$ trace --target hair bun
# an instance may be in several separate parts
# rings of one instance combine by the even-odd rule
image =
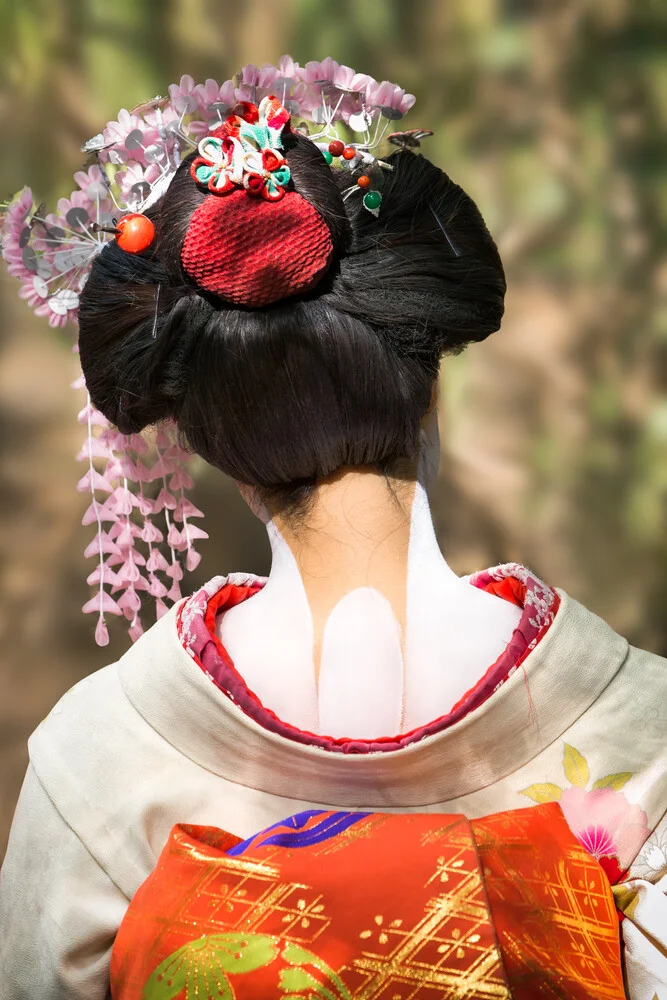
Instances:
[[[468,342],[481,340],[501,325],[505,280],[498,251],[476,206],[465,192],[431,162],[404,149],[392,154],[378,219],[365,209],[360,198],[343,199],[341,192],[356,174],[331,170],[317,145],[303,136],[291,133],[284,142],[293,186],[276,205],[234,190],[223,196],[204,193],[191,177],[191,161],[183,160],[161,201],[153,207],[157,238],[145,254],[129,255],[111,243],[97,258],[82,293],[80,313],[81,360],[93,403],[126,434],[167,417],[175,420],[188,447],[237,481],[267,489],[284,502],[343,466],[374,466],[385,470],[418,452],[420,421],[428,408],[441,353],[458,353]],[[267,308],[239,306],[233,300],[235,287],[246,301],[268,302],[255,297],[271,266],[279,265],[274,280],[288,282],[295,228],[305,220],[320,233],[307,252],[315,292],[284,298],[284,286],[271,290],[276,303]],[[205,228],[204,257],[188,243],[197,218]],[[317,280],[320,267],[332,254],[325,276]]]
[[[198,286],[226,301],[253,307],[265,306],[314,287],[328,267],[332,257],[333,245],[330,229],[322,216],[308,201],[295,191],[287,191],[281,201],[273,202],[250,196],[243,188],[223,196],[209,195],[196,209],[191,218],[181,252],[182,267]]]

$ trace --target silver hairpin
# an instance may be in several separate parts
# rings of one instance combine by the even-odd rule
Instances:
[[[161,286],[162,285],[158,284],[155,299],[155,307],[153,324],[152,331],[152,338],[156,339],[157,332],[158,316],[158,311],[160,296]]]
[[[460,257],[460,252],[451,240],[447,231],[441,221],[433,206],[429,202],[429,208],[435,219],[439,227],[443,233],[448,243],[454,254],[458,257]]]

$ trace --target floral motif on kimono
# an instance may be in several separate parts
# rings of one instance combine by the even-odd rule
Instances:
[[[564,788],[552,782],[537,783],[521,790],[521,793],[539,803],[558,801],[572,831],[585,849],[598,860],[613,885],[627,876],[631,864],[650,835],[646,813],[637,805],[631,804],[621,790],[632,776],[632,772],[622,772],[604,775],[591,783],[589,766],[583,754],[569,743],[564,743],[563,768],[569,787]]]

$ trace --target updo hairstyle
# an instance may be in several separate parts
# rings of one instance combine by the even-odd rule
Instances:
[[[310,139],[288,130],[282,138],[295,190],[318,210],[330,229],[335,254],[326,273],[313,290],[259,309],[233,305],[197,287],[182,269],[181,251],[191,216],[207,195],[194,183],[189,170],[192,157],[183,161],[164,196],[147,212],[157,228],[154,243],[140,255],[126,253],[112,240],[96,259],[80,300],[80,358],[93,404],[125,434],[173,417],[186,444],[211,464],[242,483],[257,487],[285,506],[342,466],[374,466],[388,474],[400,460],[417,456],[420,420],[428,409],[441,355],[458,353],[472,341],[481,341],[500,327],[506,283],[498,251],[475,204],[459,186],[425,157],[402,149],[389,156],[378,219],[362,206],[361,193],[343,200],[340,193],[363,172],[333,171]]]

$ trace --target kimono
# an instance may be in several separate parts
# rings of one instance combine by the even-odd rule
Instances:
[[[608,918],[609,892],[615,900],[626,993],[633,1000],[667,997],[667,753],[666,741],[667,660],[634,647],[563,590],[546,585],[523,566],[508,564],[470,575],[466,580],[522,607],[522,617],[505,651],[450,713],[411,733],[392,734],[375,741],[333,739],[295,729],[264,707],[244,683],[216,635],[215,618],[224,609],[252,597],[264,581],[246,573],[217,578],[166,614],[117,662],[81,681],[63,697],[29,740],[30,765],[21,794],[0,879],[0,999],[79,998],[102,1000],[109,995],[111,951],[130,902],[166,852],[202,844],[226,856],[235,845],[296,814],[369,813],[394,820],[406,815],[421,823],[454,816],[483,876],[481,830],[473,825],[500,813],[533,815],[550,833],[529,842],[547,844],[545,864],[553,866],[558,849],[575,864],[593,863],[607,881],[598,902]],[[487,921],[499,932],[488,885]],[[119,935],[118,968],[125,967]]]

